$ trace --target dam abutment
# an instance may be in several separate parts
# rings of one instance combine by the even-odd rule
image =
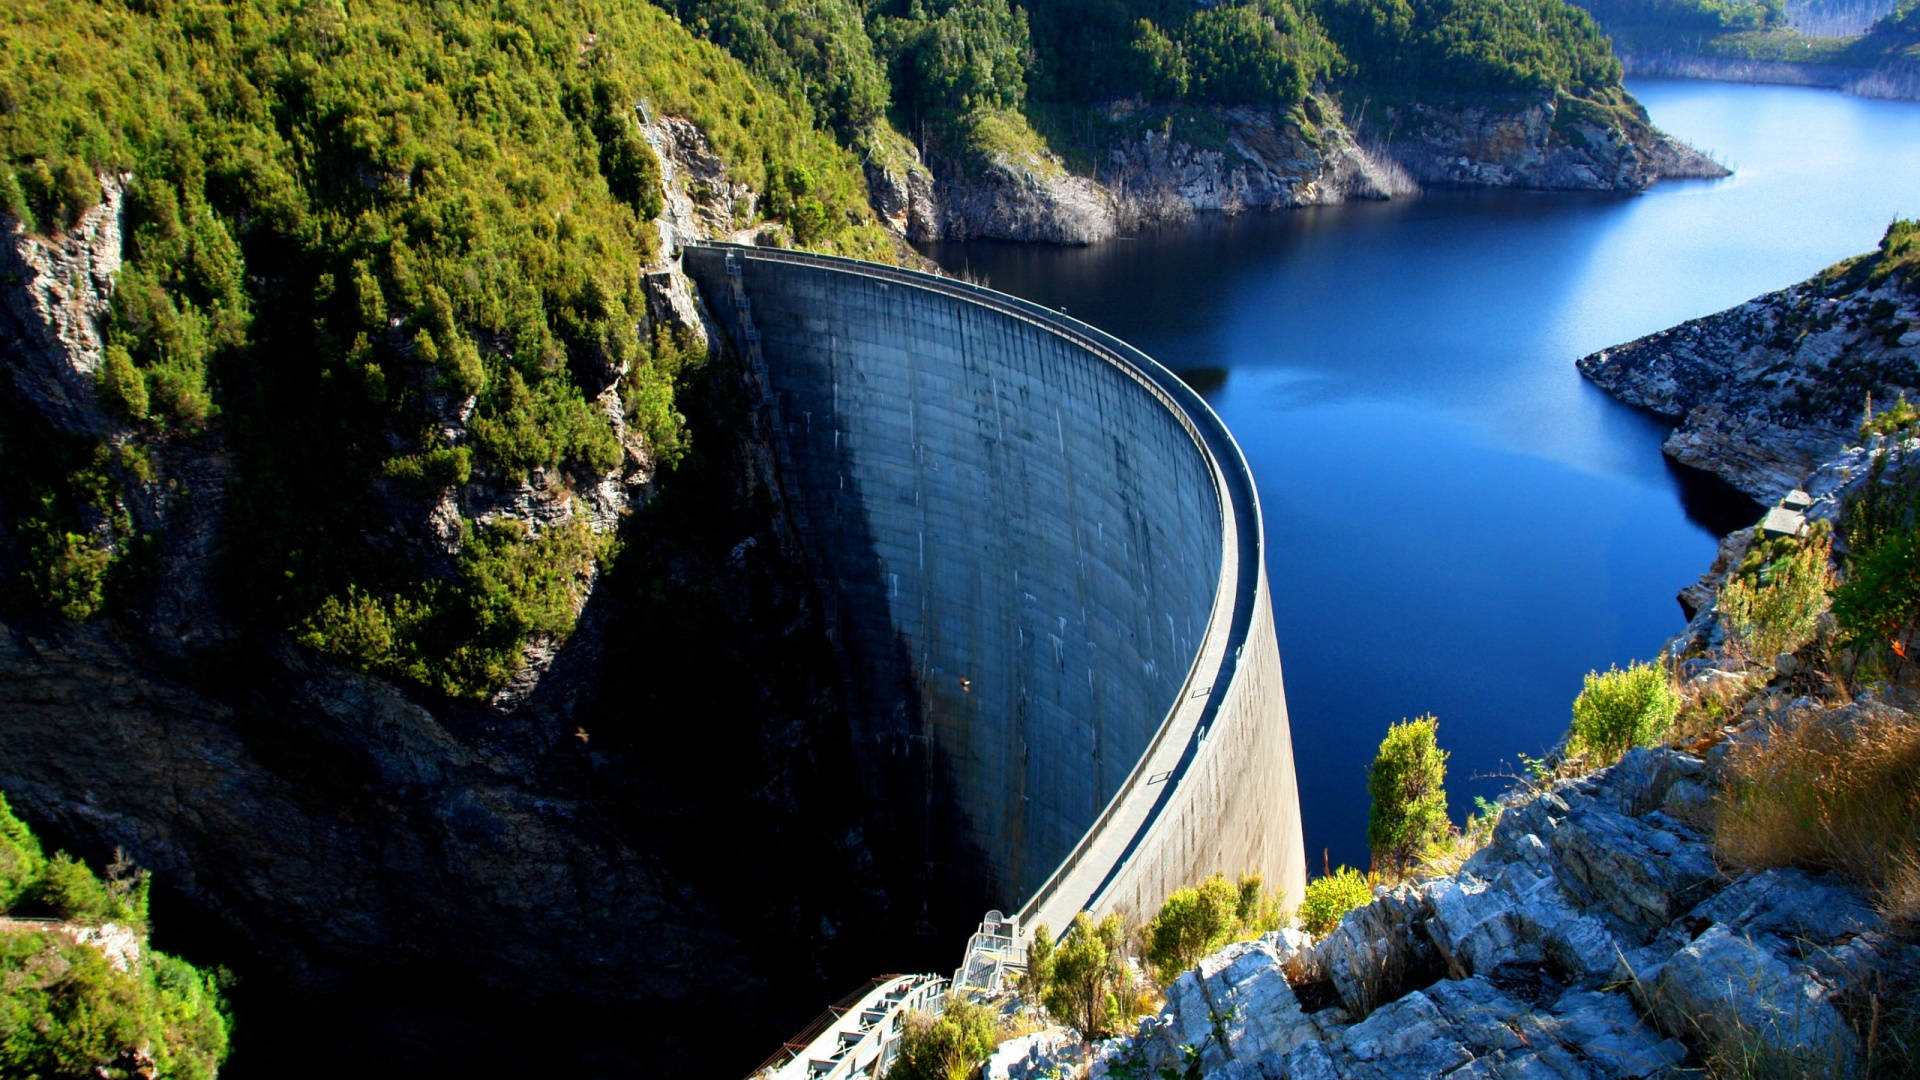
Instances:
[[[1217,418],[1176,376],[1115,338],[1037,305],[945,278],[850,260],[716,244],[687,248],[682,262],[762,384],[775,427],[782,486],[847,661],[849,722],[869,794],[898,799],[901,760],[924,768],[928,818],[958,826],[948,850],[1028,926],[1046,921],[1058,931],[1082,907],[1150,913],[1170,891],[1215,871],[1259,872],[1296,902],[1306,879],[1290,738],[1267,584],[1258,501],[1243,457]]]

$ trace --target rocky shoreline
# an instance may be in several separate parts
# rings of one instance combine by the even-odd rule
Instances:
[[[1871,400],[1884,408],[1903,395],[1920,395],[1920,297],[1897,274],[1875,280],[1872,267],[1857,259],[1792,287],[1577,360],[1579,372],[1613,397],[1678,423],[1662,449],[1677,462],[1718,475],[1754,499],[1770,504],[1858,438],[1858,427]]]
[[[1643,53],[1625,49],[1620,55],[1626,75],[1834,89],[1861,97],[1901,100],[1920,100],[1920,69],[1910,64],[1888,64],[1871,68],[1717,56],[1667,51]]]
[[[1447,106],[1420,104],[1385,110],[1385,121],[1356,129],[1344,122],[1332,98],[1312,98],[1311,121],[1248,107],[1207,110],[1207,128],[1219,133],[1201,145],[1175,135],[1166,109],[1134,101],[1114,102],[1104,110],[1107,121],[1133,133],[1107,143],[1094,176],[1076,174],[1051,151],[1005,153],[967,163],[921,152],[897,136],[867,158],[868,189],[885,222],[913,243],[986,238],[1061,244],[1097,243],[1139,228],[1187,220],[1198,213],[1290,208],[1405,197],[1432,186],[1564,190],[1639,191],[1662,177],[1725,177],[1727,169],[1641,121],[1623,124],[1617,116],[1544,96],[1532,101],[1492,100]]]

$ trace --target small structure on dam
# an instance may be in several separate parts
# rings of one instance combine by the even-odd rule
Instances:
[[[1259,873],[1297,902],[1305,881],[1297,792],[1254,484],[1236,444],[1204,402],[1172,374],[1126,344],[1064,315],[983,288],[898,268],[778,250],[712,244],[687,248],[682,261],[765,390],[784,493],[845,661],[853,742],[870,795],[946,826],[992,897],[1019,910],[1018,925],[1063,928],[1080,908],[1151,913],[1169,892],[1215,871]],[[921,770],[903,782],[901,761]]]

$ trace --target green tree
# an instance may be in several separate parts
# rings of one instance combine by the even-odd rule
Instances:
[[[1178,889],[1164,901],[1158,913],[1145,927],[1146,957],[1163,986],[1169,983],[1202,956],[1226,942],[1238,926],[1239,891],[1223,875],[1215,874],[1196,886]]]
[[[1679,711],[1679,698],[1666,671],[1652,663],[1632,663],[1625,671],[1611,666],[1607,672],[1590,671],[1572,708],[1573,717],[1568,743],[1569,752],[1587,756],[1599,765],[1613,764],[1632,746],[1649,745],[1665,737]]]
[[[1428,715],[1391,725],[1368,769],[1368,789],[1371,800],[1368,824],[1368,843],[1377,867],[1394,877],[1404,874],[1417,854],[1430,845],[1445,839],[1449,826],[1444,788],[1446,753],[1437,747],[1437,717]]]
[[[1073,924],[1052,955],[1052,980],[1043,1004],[1049,1013],[1080,1030],[1089,1040],[1105,1033],[1116,1006],[1115,996],[1122,983],[1124,968],[1124,928],[1119,915],[1110,915],[1096,924],[1085,911],[1075,915]]]
[[[1055,943],[1050,928],[1045,924],[1040,924],[1032,932],[1026,951],[1026,969],[1021,986],[1022,995],[1030,1004],[1039,1005],[1043,1003],[1052,981]]]

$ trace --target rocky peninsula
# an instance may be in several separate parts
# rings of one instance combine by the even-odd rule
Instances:
[[[1303,109],[1285,112],[1248,106],[1177,110],[1131,98],[1102,106],[1103,136],[1087,152],[1092,168],[1077,170],[1039,140],[1019,142],[967,156],[921,152],[903,139],[867,159],[868,187],[885,222],[911,241],[990,239],[1073,244],[1095,243],[1144,227],[1190,220],[1196,213],[1271,210],[1406,197],[1430,187],[1637,191],[1664,177],[1725,177],[1726,168],[1652,127],[1638,108],[1600,109],[1578,99],[1546,94],[1529,97],[1494,96],[1448,104],[1417,102],[1378,109],[1379,116],[1348,123],[1332,95],[1309,97]]]

